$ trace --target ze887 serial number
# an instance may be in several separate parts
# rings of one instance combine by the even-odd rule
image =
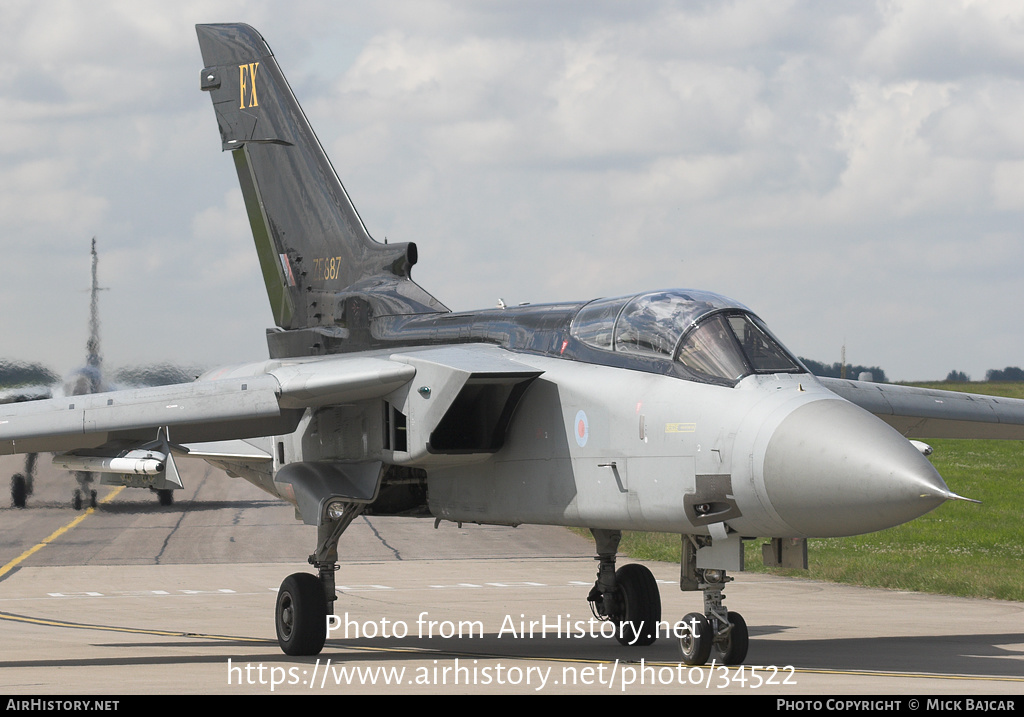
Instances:
[[[333,257],[317,258],[313,259],[313,263],[312,280],[332,280],[338,278],[342,264],[342,257],[337,256]]]

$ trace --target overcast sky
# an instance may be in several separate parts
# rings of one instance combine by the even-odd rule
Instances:
[[[644,2],[433,2],[429,0],[353,2],[74,2],[6,0],[0,7],[0,241],[2,253],[0,357],[43,362],[62,373],[82,363],[88,326],[89,239],[99,238],[103,353],[111,366],[168,360],[209,365],[266,359],[265,329],[272,321],[230,156],[222,153],[210,98],[199,90],[200,57],[194,23],[243,21],[263,32],[370,231],[379,240],[417,242],[420,258],[413,278],[454,310],[609,296],[667,287],[703,288],[733,297],[756,311],[794,353],[828,363],[838,361],[844,341],[849,362],[880,366],[895,380],[942,378],[954,368],[983,379],[985,370],[1024,363],[1024,129],[1024,5],[1017,0]]]

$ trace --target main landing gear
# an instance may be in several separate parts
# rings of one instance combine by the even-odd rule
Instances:
[[[275,619],[278,641],[282,651],[291,656],[306,656],[319,654],[326,642],[327,616],[333,614],[335,597],[335,574],[339,568],[337,547],[339,538],[352,521],[364,511],[365,503],[345,502],[339,516],[326,521],[318,527],[318,546],[316,552],[309,556],[309,562],[319,570],[317,576],[307,573],[296,573],[289,576],[282,582],[277,598]]]
[[[27,503],[27,497],[32,495],[37,454],[31,453],[26,455],[24,472],[15,474],[11,477],[11,492],[12,506],[16,508],[25,508]]]
[[[27,485],[27,480],[23,474],[19,473],[13,475],[11,481],[11,492],[12,506],[16,508],[25,508],[27,501],[27,497],[29,493]]]
[[[73,492],[72,507],[77,511],[87,507],[92,508],[96,508],[97,504],[97,492],[93,487],[93,479],[92,472],[88,471],[75,471],[75,476],[80,487]]]
[[[599,566],[597,580],[588,597],[594,616],[617,623],[616,638],[623,646],[648,646],[655,642],[661,615],[660,593],[655,579],[650,570],[640,564],[628,564],[616,570],[615,565],[616,554],[621,535],[620,531],[591,529],[597,548]]]

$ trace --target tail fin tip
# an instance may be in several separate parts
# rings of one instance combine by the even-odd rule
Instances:
[[[440,302],[410,280],[410,270],[418,258],[415,244],[382,244],[371,238],[262,35],[246,24],[196,25],[204,66],[199,87],[210,94],[221,135],[223,149],[231,150],[276,324],[285,330],[306,328],[331,322],[323,310],[331,295],[356,292],[380,296],[392,308],[396,298],[407,308],[401,313],[448,311]]]

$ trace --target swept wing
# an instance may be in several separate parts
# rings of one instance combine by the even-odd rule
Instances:
[[[820,382],[831,391],[879,417],[908,438],[937,439],[943,438],[1024,440],[1024,400],[933,389],[830,378],[820,378]]]
[[[228,440],[293,432],[306,407],[372,398],[389,392],[409,381],[416,371],[409,365],[371,357],[334,357],[290,362],[269,361],[220,371],[213,377],[187,384],[125,390],[0,406],[0,455],[30,452],[62,452],[124,445],[153,440],[159,428],[167,428],[176,443]]]

